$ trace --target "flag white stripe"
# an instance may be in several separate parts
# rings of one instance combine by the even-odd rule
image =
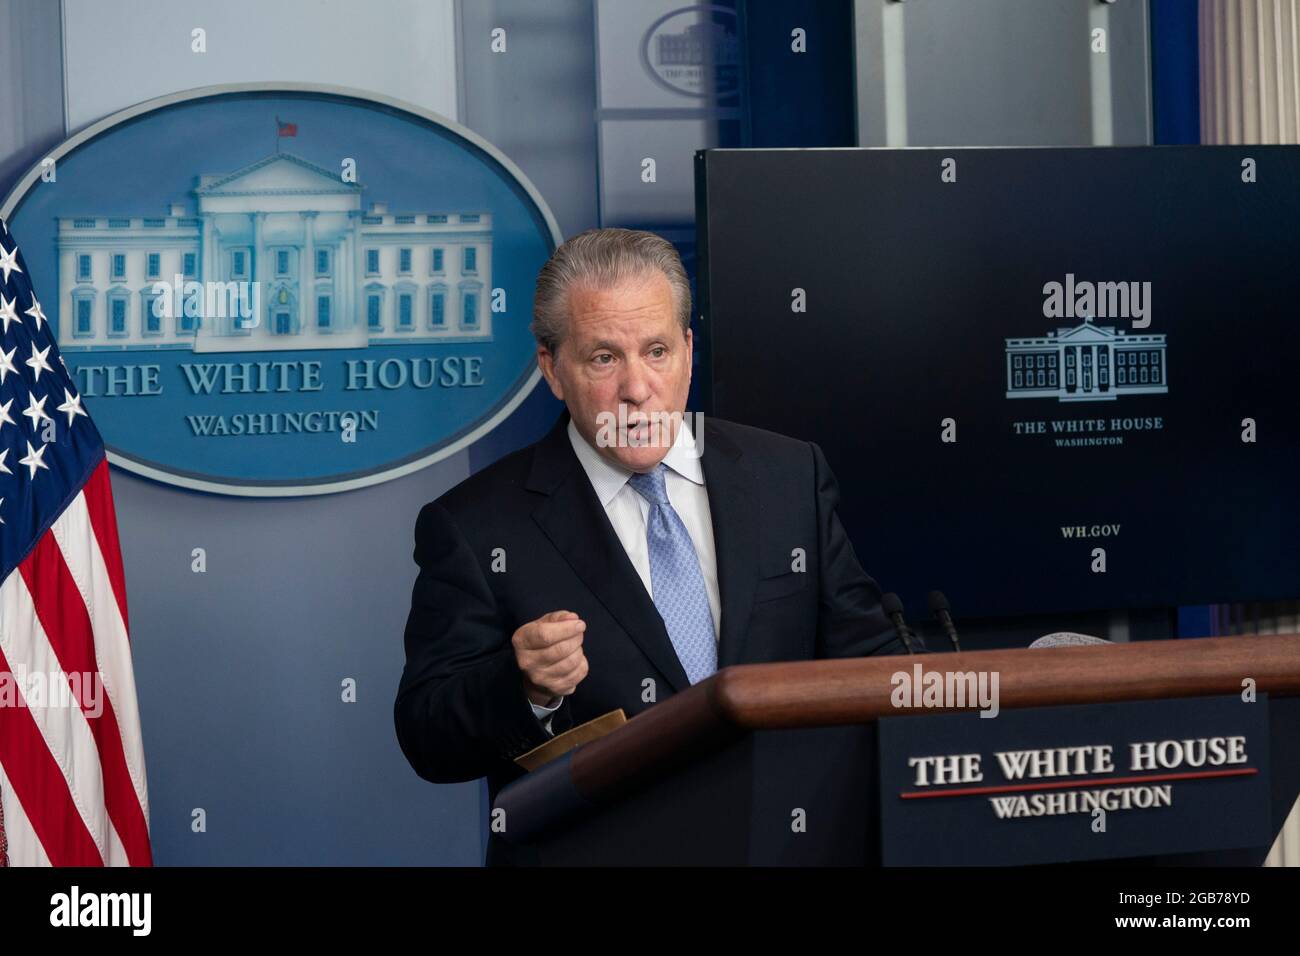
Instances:
[[[128,634],[91,521],[83,490],[79,493],[50,528],[86,606],[93,631],[97,665],[101,674],[105,695],[112,704],[120,732],[128,772],[147,825],[149,820],[149,810],[142,738]]]
[[[42,866],[47,867],[51,865],[45,851],[21,805],[5,772],[0,763],[0,799],[3,803],[4,828],[8,847],[9,865],[13,867],[28,866]]]
[[[109,850],[108,855],[105,859],[105,865],[112,867],[126,867],[130,865],[128,855],[123,843],[110,819],[108,824],[109,844]]]
[[[74,700],[71,706],[27,707],[46,745],[62,773],[72,799],[103,859],[107,859],[108,831],[109,826],[99,752],[87,719]],[[0,646],[14,675],[39,675],[48,687],[49,675],[62,674],[62,666],[39,621],[31,595],[19,570],[15,569],[0,586]],[[68,688],[65,680],[61,693]],[[20,687],[19,696],[26,699]]]

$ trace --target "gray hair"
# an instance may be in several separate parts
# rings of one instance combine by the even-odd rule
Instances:
[[[619,228],[599,228],[586,231],[569,239],[556,249],[540,271],[536,284],[531,331],[539,345],[555,355],[567,331],[570,314],[569,291],[575,284],[605,288],[631,278],[638,278],[657,271],[666,277],[672,290],[683,335],[689,330],[691,317],[691,296],[689,280],[676,249],[662,237],[649,232]]]

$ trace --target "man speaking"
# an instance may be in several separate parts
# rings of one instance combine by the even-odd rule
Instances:
[[[631,717],[731,664],[902,652],[873,582],[861,568],[837,515],[837,484],[818,446],[742,425],[684,415],[692,371],[691,299],[688,279],[672,244],[648,232],[599,228],[573,237],[557,249],[538,275],[532,326],[540,369],[567,410],[545,438],[479,472],[422,509],[415,528],[416,581],[405,636],[406,663],[394,709],[401,749],[420,776],[437,783],[488,777],[491,796],[520,772],[512,759],[577,724],[619,708]]]

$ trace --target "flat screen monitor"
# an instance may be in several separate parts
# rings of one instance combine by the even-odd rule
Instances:
[[[1300,396],[1294,370],[1300,355],[1300,147],[710,150],[697,154],[699,342],[711,375],[707,412],[818,443],[839,481],[841,519],[866,570],[917,612],[931,588],[943,589],[961,615],[987,616],[1295,598],[1300,592]]]

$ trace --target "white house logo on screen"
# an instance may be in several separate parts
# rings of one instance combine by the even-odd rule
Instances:
[[[529,325],[533,280],[559,239],[554,221],[531,185],[492,145],[432,114],[384,98],[312,87],[272,86],[194,90],[129,109],[77,135],[56,150],[57,183],[29,174],[4,203],[10,227],[20,237],[35,284],[58,297],[46,310],[62,353],[116,465],[185,488],[245,495],[299,495],[348,490],[411,473],[463,448],[502,422],[540,379]]]
[[[1091,318],[1085,318],[1081,324],[1060,328],[1041,337],[1005,339],[1007,398],[1054,398],[1062,402],[1086,402],[1111,401],[1126,395],[1167,393],[1166,343],[1164,334],[1133,334],[1108,326],[1096,326]]]
[[[705,4],[685,7],[669,12],[654,22],[643,37],[641,48],[642,65],[655,82],[677,93],[703,98],[732,95],[737,91],[740,54],[735,10],[722,6]]]

